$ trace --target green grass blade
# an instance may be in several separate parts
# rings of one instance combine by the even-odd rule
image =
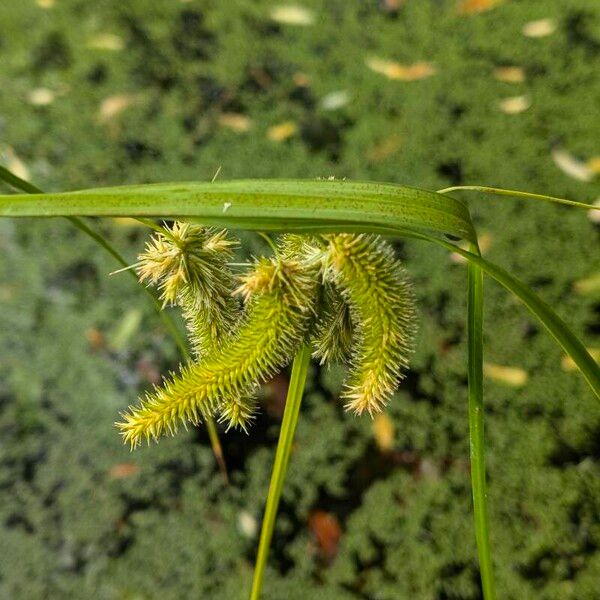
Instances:
[[[0,216],[12,217],[33,216],[114,216],[194,218],[206,224],[236,229],[284,231],[307,231],[311,228],[337,230],[346,227],[355,228],[382,225],[386,227],[405,228],[428,234],[448,235],[474,242],[475,234],[467,207],[463,202],[434,192],[388,184],[341,181],[299,180],[238,180],[234,181],[156,184],[128,186],[39,195],[0,195]]]
[[[260,596],[271,540],[284,481],[286,475],[303,394],[311,355],[310,346],[304,345],[294,359],[281,428],[266,504],[261,531],[252,587],[249,600],[258,600]]]
[[[444,194],[456,191],[473,191],[491,195],[513,197],[513,198],[544,201],[550,203],[559,204],[576,208],[581,208],[589,210],[600,210],[600,206],[570,200],[561,198],[534,193],[486,186],[480,186],[470,185],[468,186],[454,186],[440,190],[436,193]]]
[[[485,259],[444,240],[430,236],[417,236],[421,239],[426,239],[461,255],[471,262],[475,264],[519,299],[539,321],[569,357],[574,361],[596,395],[600,400],[600,367],[591,356],[582,343],[566,324],[545,301],[541,299],[527,286],[515,278],[502,268],[490,262]]]
[[[487,498],[484,428],[483,379],[483,271],[476,263],[468,263],[468,379],[470,450],[472,492],[473,498],[475,530],[484,600],[495,600],[496,597],[489,531],[489,520]],[[471,244],[471,252],[477,255],[481,254],[477,244]]]

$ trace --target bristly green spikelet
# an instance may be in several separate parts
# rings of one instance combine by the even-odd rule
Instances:
[[[254,409],[253,398],[257,387],[289,362],[306,336],[313,317],[317,282],[314,269],[298,258],[278,253],[275,257],[258,259],[253,270],[242,278],[242,283],[237,291],[246,298],[246,312],[238,330],[224,343],[210,352],[197,363],[186,366],[161,387],[146,395],[139,406],[130,408],[122,423],[118,424],[125,441],[135,446],[144,439],[157,438],[164,433],[175,433],[179,422],[197,423],[204,416],[221,410],[221,418],[231,426],[246,427]]]
[[[328,260],[329,275],[339,289],[349,307],[355,332],[350,371],[346,380],[343,393],[347,409],[359,414],[368,411],[371,415],[381,410],[396,388],[412,351],[416,325],[414,297],[404,271],[391,246],[377,236],[365,235],[336,234],[325,236],[329,243]]]
[[[214,344],[222,342],[235,328],[240,312],[239,304],[233,296],[235,278],[227,263],[231,260],[234,242],[226,238],[226,231],[217,231],[190,223],[176,222],[170,227],[166,227],[163,233],[155,234],[147,244],[144,252],[138,258],[137,270],[141,281],[147,281],[158,286],[164,304],[176,304],[181,307],[193,348],[197,358],[211,350]]]
[[[313,357],[320,359],[320,364],[333,363],[344,363],[348,361],[351,355],[354,332],[349,305],[331,283],[326,282],[323,287],[313,339]]]

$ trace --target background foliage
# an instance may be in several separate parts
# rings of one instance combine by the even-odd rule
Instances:
[[[434,189],[458,183],[486,183],[589,201],[598,196],[599,106],[600,9],[595,1],[308,1],[282,12],[266,1],[116,2],[112,0],[25,0],[0,5],[0,151],[4,163],[49,190],[164,180],[210,179],[220,165],[223,178],[330,176],[390,181]],[[205,432],[201,428],[129,454],[112,425],[121,409],[178,362],[177,353],[141,291],[125,276],[107,277],[115,263],[65,221],[2,220],[0,234],[0,598],[100,598],[104,599],[239,598],[249,589],[256,541],[287,380],[280,376],[264,389],[264,409],[249,437],[235,432],[222,436],[233,485],[226,487],[217,473]],[[374,422],[345,415],[337,399],[341,373],[313,368],[265,587],[265,598],[479,599],[469,485],[466,399],[465,268],[442,251],[413,241],[398,244],[419,296],[421,328],[413,370],[384,418]],[[500,598],[595,599],[600,565],[600,411],[584,381],[561,364],[561,353],[521,307],[493,283],[487,282],[486,341],[490,503]],[[600,346],[599,229],[582,211],[483,198],[472,206],[491,259],[519,275],[558,310],[590,347]],[[146,232],[124,219],[96,223],[133,262]],[[263,251],[260,240],[244,234],[246,253]]]

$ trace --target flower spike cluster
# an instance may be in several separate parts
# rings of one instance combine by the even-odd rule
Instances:
[[[148,243],[137,265],[140,279],[158,286],[163,302],[181,307],[195,351],[195,360],[170,376],[126,412],[118,425],[125,441],[134,447],[144,440],[156,439],[166,433],[174,434],[180,425],[196,424],[209,415],[215,415],[229,427],[248,428],[257,408],[256,394],[259,386],[288,364],[302,344],[310,342],[320,363],[343,362],[349,367],[343,393],[347,408],[358,414],[379,412],[394,391],[408,362],[415,330],[414,298],[404,272],[390,245],[376,236],[341,234],[318,236],[284,235],[279,238],[274,256],[257,258],[251,269],[236,279],[228,267],[233,244],[225,234],[187,223],[175,223]]]
[[[365,410],[371,414],[380,411],[393,393],[408,364],[416,331],[416,321],[414,297],[401,264],[394,255],[393,248],[376,236],[339,234],[329,236],[328,269],[348,308],[354,330],[349,373],[345,383],[343,395],[347,409],[361,415]]]

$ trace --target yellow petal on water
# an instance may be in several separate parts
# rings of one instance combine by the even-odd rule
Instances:
[[[564,371],[570,372],[577,371],[578,368],[574,361],[568,356],[564,356],[561,362],[561,366]],[[596,362],[600,363],[600,348],[594,347],[587,347],[587,351]]]
[[[136,100],[136,96],[125,94],[119,94],[117,95],[109,96],[102,101],[98,114],[98,120],[102,123],[106,123],[117,116],[132,105]]]
[[[395,425],[389,416],[385,413],[381,413],[376,415],[373,420],[372,429],[375,440],[378,447],[382,452],[389,452],[394,448],[395,440]]]
[[[429,62],[418,62],[411,65],[404,65],[396,62],[375,57],[371,57],[366,60],[366,66],[376,73],[383,75],[389,79],[403,81],[413,81],[423,79],[431,76],[436,73],[436,68],[434,64]]]
[[[594,176],[593,172],[586,163],[576,158],[571,154],[565,150],[560,148],[555,148],[552,152],[552,157],[556,165],[566,174],[571,177],[580,181],[588,182],[592,180]]]
[[[496,80],[508,83],[520,83],[524,82],[526,78],[524,69],[522,67],[514,66],[508,66],[504,67],[499,67],[495,69],[493,75]]]
[[[587,213],[589,220],[593,222],[594,223],[599,223],[600,225],[600,210],[589,209]],[[600,207],[600,198],[598,198],[593,204],[594,206],[599,207]]]
[[[36,3],[40,8],[45,9],[50,9],[54,7],[55,5],[55,0],[36,0]]]
[[[293,121],[287,121],[273,126],[268,129],[267,134],[268,139],[278,142],[284,141],[288,139],[297,133],[298,129],[297,124]]]
[[[586,296],[600,296],[600,272],[598,272],[582,279],[578,280],[573,283],[573,291],[579,295]],[[600,211],[598,211],[599,215]]]
[[[522,387],[527,383],[528,375],[524,369],[516,367],[503,366],[491,363],[483,363],[483,371],[485,376],[498,382],[514,387]]]
[[[93,36],[87,41],[87,47],[92,49],[112,51],[116,52],[123,50],[124,46],[123,39],[117,35],[110,33],[101,33]]]
[[[46,106],[50,104],[54,101],[56,95],[55,92],[47,88],[41,87],[29,91],[26,98],[28,103],[34,106]]]
[[[380,140],[366,152],[367,159],[373,162],[379,162],[387,158],[392,155],[400,149],[402,145],[402,140],[401,136],[397,134],[393,134]]]
[[[531,21],[523,26],[522,32],[526,37],[537,38],[545,37],[554,33],[557,27],[556,23],[553,19],[547,18]]]
[[[307,8],[300,5],[291,4],[289,5],[281,5],[273,7],[270,13],[271,19],[281,24],[301,26],[308,26],[313,24],[315,20],[314,13]]]
[[[522,95],[505,98],[499,102],[499,106],[500,110],[506,114],[514,115],[515,114],[519,114],[527,110],[531,105],[531,101],[528,96]]]
[[[0,162],[4,163],[7,169],[20,178],[26,180],[30,178],[29,170],[26,165],[17,155],[12,147],[7,145],[0,145]]]
[[[245,115],[237,113],[223,113],[219,115],[218,120],[219,125],[230,129],[236,132],[241,133],[248,131],[251,127],[252,124],[250,118]]]
[[[478,13],[486,11],[496,7],[504,2],[504,0],[461,0],[457,6],[457,12],[460,14],[465,14]]]
[[[490,249],[493,240],[493,236],[488,232],[482,232],[479,236],[479,244],[481,253],[484,254]],[[450,260],[455,263],[459,264],[463,264],[467,263],[467,259],[461,255],[454,252],[450,254]],[[465,250],[469,251],[469,244],[464,242],[463,242],[458,245]]]

